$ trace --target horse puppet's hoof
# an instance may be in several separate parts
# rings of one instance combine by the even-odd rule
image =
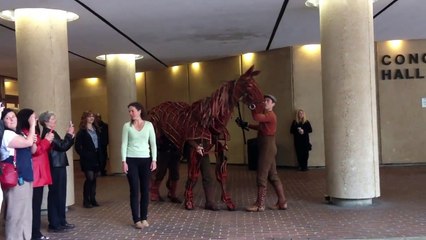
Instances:
[[[224,196],[223,195],[222,200],[226,205],[228,210],[230,211],[234,211],[236,209],[235,205],[232,201],[230,197],[226,196]]]
[[[225,204],[227,205],[227,209],[230,211],[235,211],[236,208],[234,204],[232,202],[230,203]]]
[[[194,208],[193,202],[191,201],[185,201],[185,209],[188,210],[193,210]]]

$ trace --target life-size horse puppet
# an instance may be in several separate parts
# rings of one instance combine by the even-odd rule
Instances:
[[[157,132],[158,138],[164,135],[179,149],[181,153],[186,155],[188,162],[188,177],[185,188],[185,208],[189,210],[194,209],[193,194],[193,189],[200,174],[200,163],[203,157],[202,150],[200,154],[200,145],[205,152],[209,151],[214,147],[216,162],[215,172],[217,181],[221,183],[222,199],[229,210],[234,210],[235,206],[226,190],[227,170],[227,160],[224,151],[226,148],[226,141],[229,141],[229,133],[226,126],[232,115],[234,109],[240,101],[260,112],[263,111],[263,104],[264,98],[262,93],[253,77],[259,74],[261,71],[255,71],[253,66],[237,79],[225,82],[209,97],[196,101],[190,105],[183,102],[165,102],[151,109],[149,113],[150,120],[154,125]],[[206,197],[206,208],[211,209],[207,207],[207,202],[211,201],[210,189],[204,189]],[[189,143],[196,143],[198,147],[188,147]]]

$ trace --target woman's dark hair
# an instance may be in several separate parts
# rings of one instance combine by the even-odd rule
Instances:
[[[141,103],[137,102],[133,102],[131,103],[126,107],[130,108],[128,107],[133,107],[137,109],[139,112],[139,110],[141,111],[140,116],[143,120],[145,116],[145,111],[143,105]],[[131,120],[131,124],[133,124],[133,120]]]
[[[32,109],[25,108],[25,109],[20,110],[17,115],[17,125],[16,132],[18,133],[22,132],[23,129],[28,129],[30,128],[29,121],[28,121],[30,117],[34,112]]]
[[[82,114],[81,118],[80,119],[79,129],[87,129],[87,119],[90,115],[91,116],[95,117],[95,114],[90,110],[86,111],[85,110]],[[94,120],[93,125],[98,131],[99,127],[96,121],[95,122]]]

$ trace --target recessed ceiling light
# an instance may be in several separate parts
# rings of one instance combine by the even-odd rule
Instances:
[[[122,54],[125,55],[133,55],[135,60],[138,60],[144,58],[144,56],[139,54]],[[104,61],[106,60],[106,56],[110,54],[105,54],[104,55],[100,55],[96,57],[96,59]],[[112,55],[121,55],[119,54],[111,54]]]
[[[70,22],[78,19],[79,17],[78,15],[72,12],[69,12],[61,10],[54,9],[38,8],[19,8],[21,9],[11,10],[4,10],[0,12],[0,18],[10,21],[15,21],[15,12],[21,10],[31,10],[36,12],[40,12],[40,14],[46,14],[46,12],[53,12],[55,11],[59,13],[63,13],[66,17],[67,21]]]
[[[318,7],[319,5],[319,1],[321,0],[308,0],[305,2],[305,6],[310,7]],[[371,0],[373,4],[374,3],[379,0]]]

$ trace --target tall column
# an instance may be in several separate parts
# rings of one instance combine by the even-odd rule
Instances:
[[[66,11],[47,9],[18,9],[14,11],[16,31],[17,58],[19,89],[20,108],[29,108],[33,109],[38,113],[48,110],[54,112],[57,117],[57,129],[55,129],[61,136],[65,135],[71,116],[70,84],[68,54],[67,25],[68,17]],[[73,153],[71,149],[67,153],[69,161],[69,167],[67,167],[67,205],[75,204],[74,188]]]
[[[135,66],[135,55],[131,54],[110,54],[106,56],[107,81],[108,103],[108,107],[109,117],[108,122],[109,126],[110,164],[110,171],[113,173],[122,173],[121,156],[121,144],[122,128],[124,123],[130,120],[127,105],[132,102],[136,101],[136,89]]]
[[[5,98],[5,78],[1,76],[0,77],[0,101],[3,101]],[[2,103],[5,105],[7,105],[4,102]]]
[[[322,56],[323,100],[324,109],[325,149],[327,176],[327,188],[328,194],[334,204],[346,206],[357,205],[370,205],[373,198],[380,196],[379,175],[378,142],[376,96],[376,90],[374,58],[374,38],[372,8],[371,0],[344,1],[340,0],[321,0],[320,5],[320,28],[321,34]]]

